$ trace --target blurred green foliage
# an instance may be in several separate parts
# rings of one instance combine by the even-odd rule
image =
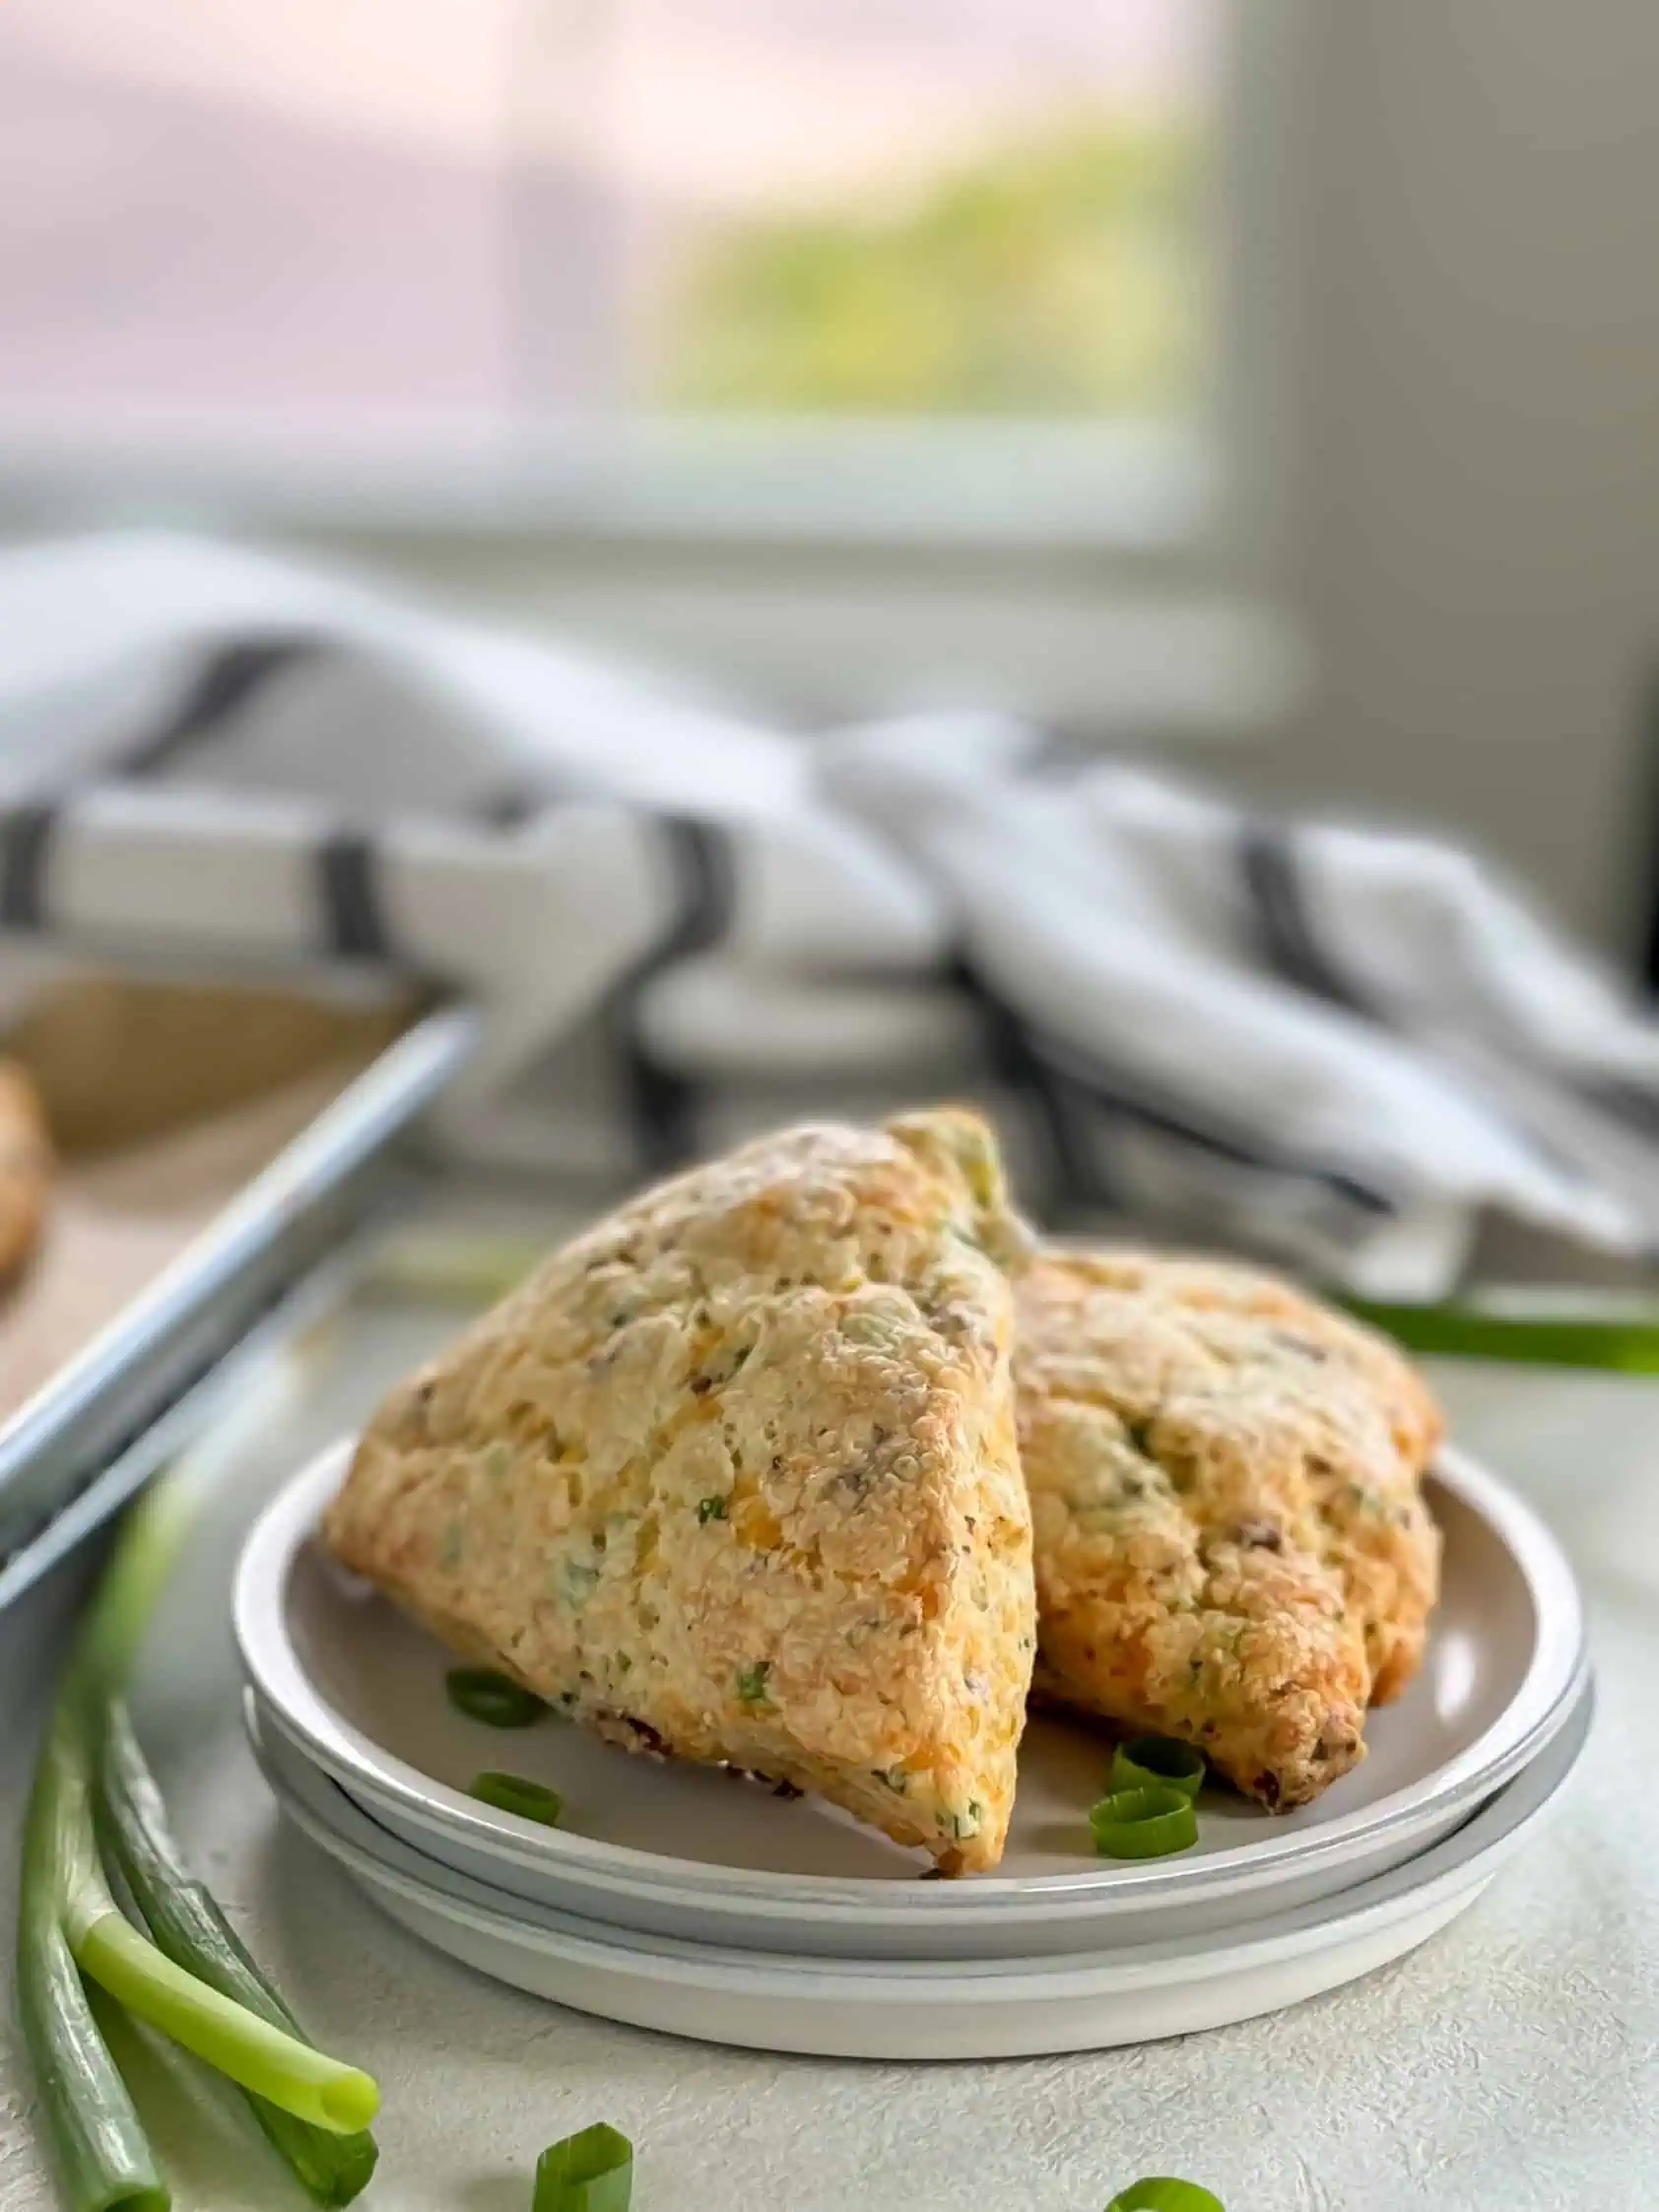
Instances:
[[[1181,124],[1090,119],[1000,149],[897,201],[730,227],[694,253],[667,310],[655,398],[670,407],[752,413],[1042,415],[1177,413],[1194,403],[1204,361],[1203,168],[1197,137]]]

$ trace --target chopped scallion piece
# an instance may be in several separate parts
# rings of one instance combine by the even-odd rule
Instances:
[[[445,1679],[445,1689],[452,1706],[469,1717],[498,1728],[522,1728],[533,1724],[548,1709],[541,1698],[493,1668],[465,1667],[450,1670]]]
[[[470,1796],[498,1808],[543,1825],[556,1826],[561,1818],[564,1803],[558,1792],[531,1779],[502,1772],[488,1771],[479,1774],[468,1787]]]
[[[176,1967],[130,1924],[108,1896],[84,1883],[68,1912],[66,1932],[77,1965],[130,2012],[153,2025],[247,2090],[318,2127],[344,2134],[362,2130],[372,2120],[378,2106],[378,2091],[369,2076],[324,2055]]]
[[[537,2164],[532,2212],[628,2212],[631,2201],[632,2148],[628,2138],[607,2124],[599,2122],[558,2142],[543,2152]]]
[[[1197,1819],[1192,1799],[1179,1790],[1159,1782],[1112,1792],[1095,1805],[1089,1816],[1097,1852],[1118,1859],[1138,1859],[1168,1855],[1188,1848],[1197,1841]]]
[[[1199,2185],[1179,2178],[1148,2178],[1134,2183],[1110,2202],[1105,2212],[1225,2212],[1225,2207],[1213,2193]]]
[[[1111,1772],[1111,1790],[1116,1791],[1155,1785],[1168,1787],[1195,1798],[1204,1780],[1206,1768],[1203,1756],[1194,1748],[1171,1740],[1153,1736],[1137,1736],[1119,1743],[1114,1750]]]

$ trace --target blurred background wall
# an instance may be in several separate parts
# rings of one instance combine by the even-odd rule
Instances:
[[[1659,202],[1659,12],[1642,0],[1452,0],[1438,7],[1367,5],[1319,9],[1308,24],[1313,91],[1303,530],[1297,593],[1313,644],[1315,691],[1270,755],[1272,775],[1298,790],[1333,784],[1407,810],[1428,807],[1490,838],[1551,890],[1575,920],[1618,942],[1635,926],[1659,783],[1649,777],[1644,704],[1659,677],[1659,263],[1652,219]]]

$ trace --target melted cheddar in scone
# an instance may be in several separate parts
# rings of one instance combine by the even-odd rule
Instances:
[[[1362,1757],[1365,1709],[1398,1694],[1419,1667],[1438,1578],[1438,1536],[1422,1494],[1422,1477],[1441,1435],[1438,1414],[1422,1380],[1387,1342],[1272,1278],[1241,1267],[1122,1251],[1052,1252],[1020,1278],[1018,1380],[1022,1458],[1032,1505],[1040,1626],[1038,1687],[1079,1709],[1197,1745],[1220,1772],[1272,1810],[1304,1804]]]
[[[329,1546],[467,1656],[494,1664],[615,1743],[732,1766],[816,1791],[953,1872],[995,1866],[1007,1834],[1035,1641],[1029,1511],[1018,1464],[1011,1366],[1013,1300],[1001,1263],[1021,1249],[991,1135],[970,1113],[940,1109],[872,1129],[815,1124],[767,1137],[648,1192],[559,1252],[445,1355],[395,1390],[370,1424],[324,1526]]]

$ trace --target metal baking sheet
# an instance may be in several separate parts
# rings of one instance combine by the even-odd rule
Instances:
[[[149,1441],[169,1413],[176,1431],[205,1378],[373,1211],[397,1180],[396,1141],[469,1057],[478,1019],[467,1007],[449,1007],[423,1016],[359,1075],[184,1243],[184,1247],[81,1345],[0,1426],[0,1604],[19,1592],[39,1561],[62,1554],[61,1517],[80,1502],[70,1528],[86,1533],[141,1484]]]

